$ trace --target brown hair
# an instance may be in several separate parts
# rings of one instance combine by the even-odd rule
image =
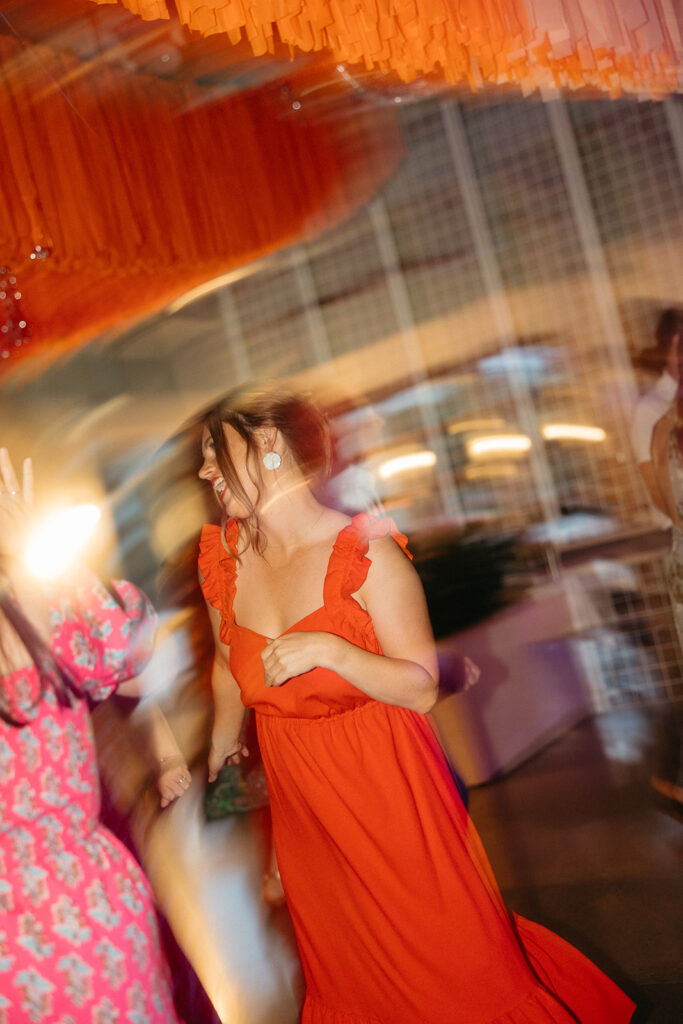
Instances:
[[[265,541],[259,526],[256,508],[261,495],[255,435],[261,429],[276,428],[284,438],[293,457],[305,476],[314,481],[329,474],[331,463],[331,441],[328,421],[320,409],[306,396],[278,388],[265,386],[260,388],[238,388],[226,396],[204,415],[203,421],[213,441],[218,465],[229,489],[249,511],[247,525],[247,544],[252,544],[261,555],[265,548]],[[223,428],[227,424],[238,432],[247,444],[247,471],[257,491],[256,504],[250,501],[241,484],[228,448]]]
[[[0,668],[0,718],[8,724],[21,727],[29,721],[48,688],[53,690],[59,704],[68,707],[71,703],[70,694],[71,682],[64,666],[58,663],[47,644],[40,636],[8,589],[0,585],[0,610],[21,641],[37,669],[39,680],[39,690],[31,708],[20,708],[20,713],[14,713],[12,709],[12,700],[6,689],[4,681],[1,677],[5,673]]]
[[[668,355],[672,341],[679,334],[683,331],[683,310],[676,308],[669,308],[662,311],[655,330],[655,336],[657,349],[665,360]]]
[[[679,334],[683,332],[683,310],[675,307],[670,307],[661,312],[654,332],[655,340],[655,345],[649,347],[642,351],[636,360],[636,365],[645,370],[661,373],[665,368],[673,340]]]
[[[679,347],[677,364],[678,378],[676,393],[674,401],[675,421],[675,433],[676,441],[680,453],[683,454],[683,347]]]

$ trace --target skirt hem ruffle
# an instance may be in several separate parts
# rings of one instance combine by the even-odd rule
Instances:
[[[463,1008],[465,1016],[457,1018],[457,1006],[450,1009],[447,1016],[428,1016],[416,1018],[413,1010],[407,1007],[404,1016],[397,1017],[395,1008],[389,1009],[390,1017],[383,1018],[356,1010],[335,1009],[312,997],[307,997],[302,1013],[301,1024],[409,1024],[484,1024],[576,1024],[580,1020],[542,985],[538,985],[513,1008],[496,1016],[473,1020],[471,1009]],[[626,1016],[620,1024],[629,1024]]]

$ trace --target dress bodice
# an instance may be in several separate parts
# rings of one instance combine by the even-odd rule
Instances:
[[[220,638],[230,649],[231,670],[241,689],[243,703],[264,714],[305,718],[319,718],[354,709],[370,701],[369,697],[333,671],[317,668],[294,678],[278,688],[265,686],[261,652],[270,639],[235,622],[233,607],[237,576],[236,546],[238,541],[239,522],[232,518],[223,528],[206,524],[203,529],[200,544],[200,570],[204,581],[202,585],[205,597],[221,614]],[[284,632],[307,631],[322,631],[335,634],[373,653],[382,654],[370,617],[354,596],[365,580],[371,563],[368,553],[370,541],[388,535],[392,536],[409,557],[406,538],[397,529],[390,518],[376,519],[361,513],[339,532],[332,548],[325,578],[321,606],[292,625]]]

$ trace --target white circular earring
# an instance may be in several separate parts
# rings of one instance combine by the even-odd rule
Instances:
[[[270,450],[263,457],[263,463],[266,469],[271,470],[275,470],[279,468],[281,464],[281,457],[276,451]]]

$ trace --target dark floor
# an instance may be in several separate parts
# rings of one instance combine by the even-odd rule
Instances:
[[[640,1007],[634,1021],[652,1024],[681,1024],[683,1014],[683,816],[656,799],[648,784],[653,713],[647,710],[616,711],[582,723],[509,776],[471,791],[470,807],[509,907],[555,930],[586,953],[636,1000]]]

